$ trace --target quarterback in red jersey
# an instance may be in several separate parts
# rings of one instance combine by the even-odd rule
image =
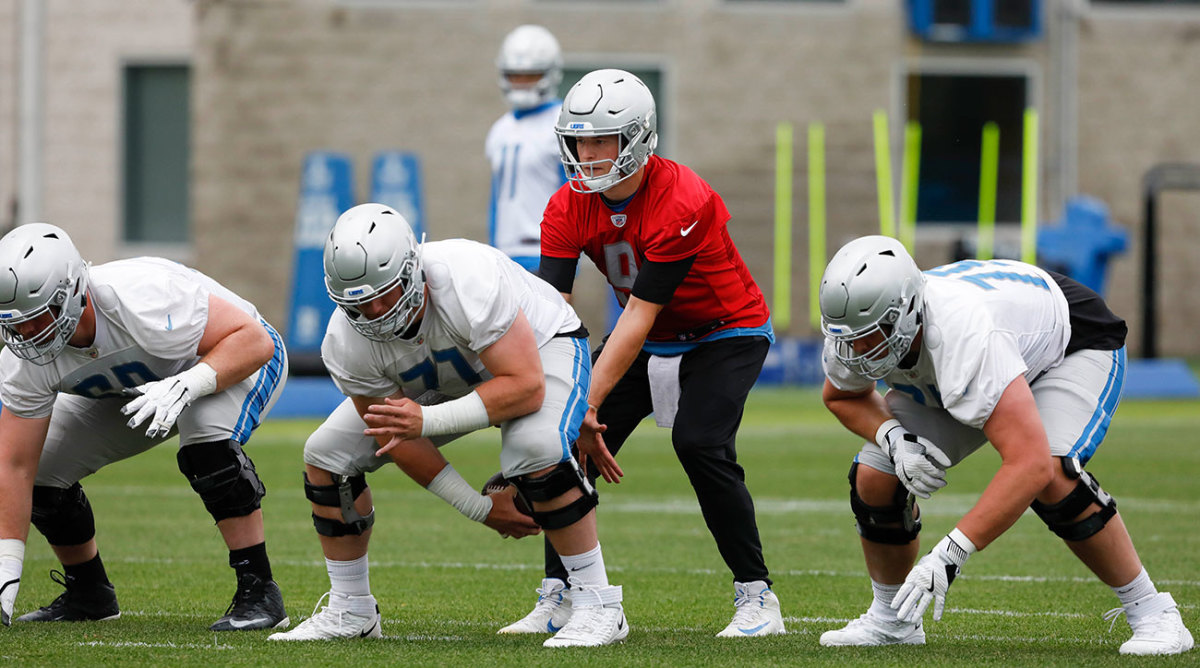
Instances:
[[[607,278],[625,309],[596,355],[586,413],[577,444],[581,461],[594,463],[597,473],[615,484],[623,474],[613,456],[641,420],[653,412],[658,425],[671,428],[673,447],[696,493],[704,518],[734,579],[736,612],[720,637],[761,636],[786,632],[762,553],[753,502],[736,459],[735,440],[748,393],[755,382],[773,338],[768,308],[725,228],[731,216],[720,197],[689,168],[653,155],[657,139],[656,104],[646,84],[628,72],[608,69],[586,74],[566,95],[556,128],[568,183],[552,197],[543,216],[540,276],[570,299],[579,255],[586,254]],[[534,611],[501,632],[548,632],[569,617],[571,577],[548,548],[546,573]]]

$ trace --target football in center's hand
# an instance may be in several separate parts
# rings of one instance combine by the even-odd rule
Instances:
[[[499,492],[507,493],[513,497],[514,505],[518,511],[526,515],[532,515],[531,511],[527,504],[516,492],[516,488],[505,478],[501,472],[497,472],[486,481],[481,490],[481,494],[488,495]]]

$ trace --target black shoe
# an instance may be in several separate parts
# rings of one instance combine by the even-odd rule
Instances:
[[[285,611],[280,589],[274,581],[266,581],[251,573],[245,573],[239,577],[237,590],[224,616],[209,627],[211,631],[255,630],[277,628],[286,628],[291,622]]]
[[[17,618],[18,622],[44,622],[67,621],[108,620],[120,618],[120,612],[114,586],[110,583],[97,584],[93,583],[81,583],[75,578],[53,569],[50,573],[50,579],[66,588],[64,592],[51,603],[46,606]]]

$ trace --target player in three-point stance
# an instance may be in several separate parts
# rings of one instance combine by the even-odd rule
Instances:
[[[417,482],[469,517],[505,535],[520,537],[544,530],[567,564],[576,585],[574,616],[544,646],[555,647],[604,645],[624,640],[629,630],[622,607],[622,587],[609,584],[596,528],[597,494],[572,456],[571,447],[584,415],[590,370],[585,329],[571,307],[548,285],[494,248],[463,239],[417,244],[409,224],[394,210],[375,203],[351,208],[339,218],[326,242],[324,260],[327,290],[339,307],[329,322],[321,356],[337,386],[349,397],[309,438],[305,447],[305,490],[325,557],[330,581],[329,604],[289,632],[271,635],[272,640],[380,637],[380,612],[370,589],[367,550],[375,513],[365,475],[392,460]],[[457,436],[491,426],[500,426],[500,470],[533,511],[531,518],[517,511],[511,495],[500,491],[485,497],[465,482],[437,449]]]
[[[568,184],[552,197],[543,216],[540,275],[567,297],[572,291],[578,258],[585,253],[604,275],[625,308],[598,352],[578,449],[608,482],[617,482],[622,474],[613,457],[643,418],[653,412],[659,425],[671,427],[673,447],[695,491],[702,514],[734,579],[735,613],[720,637],[765,636],[786,631],[763,556],[752,500],[736,458],[735,441],[747,395],[756,380],[773,337],[767,306],[759,289],[735,247],[726,226],[731,217],[719,195],[689,168],[653,155],[657,140],[656,104],[643,81],[628,72],[609,69],[588,73],[566,95],[556,128]],[[553,625],[563,606],[560,597],[542,596],[533,613]],[[562,579],[566,573],[551,552],[547,554],[547,580]]]
[[[2,622],[11,622],[30,521],[45,536],[64,568],[50,574],[66,591],[47,606],[19,617],[17,621],[69,621],[114,619],[121,613],[97,549],[93,511],[79,481],[104,466],[138,454],[179,434],[178,465],[216,522],[229,551],[229,562],[237,576],[237,590],[225,615],[210,626],[214,631],[280,628],[289,623],[267,554],[260,501],[266,491],[243,447],[277,398],[287,376],[287,358],[281,339],[254,306],[205,275],[171,261],[155,258],[135,258],[89,267],[62,229],[41,222],[18,227],[0,240],[0,330],[7,345],[0,355],[0,572]]]
[[[1119,402],[1125,371],[1125,325],[1092,290],[1066,277],[1015,261],[962,261],[922,273],[898,240],[872,235],[850,242],[835,255],[824,272],[819,294],[824,333],[825,405],[848,429],[867,440],[850,468],[851,501],[875,598],[866,613],[843,628],[823,633],[822,646],[924,644],[923,613],[932,602],[935,621],[942,616],[947,590],[970,555],[988,546],[1018,520],[1028,506],[1116,595],[1122,604],[1111,615],[1125,614],[1134,636],[1120,647],[1121,654],[1179,654],[1194,646],[1171,594],[1158,591],[1142,565],[1113,499],[1084,467],[1100,445]],[[945,472],[982,446],[989,441],[1001,456],[1001,466],[975,505],[927,555],[916,561],[921,521],[915,497],[928,498],[945,484]],[[880,379],[890,387],[885,396],[875,392]]]

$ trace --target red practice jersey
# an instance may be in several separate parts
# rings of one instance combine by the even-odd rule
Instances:
[[[575,192],[565,185],[549,200],[542,222],[541,253],[548,257],[574,260],[585,253],[605,275],[621,303],[626,304],[642,261],[671,262],[695,256],[691,269],[658,316],[646,340],[659,342],[689,341],[723,329],[762,326],[770,316],[765,300],[731,239],[726,226],[731,217],[720,196],[689,167],[652,155],[646,165],[643,182],[635,195],[618,211],[608,207],[597,194]]]

